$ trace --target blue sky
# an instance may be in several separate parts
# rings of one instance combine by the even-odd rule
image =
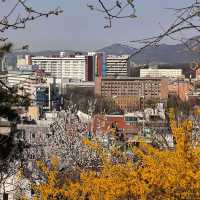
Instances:
[[[102,14],[90,11],[85,4],[93,2],[93,4],[98,1],[94,0],[32,0],[33,6],[43,10],[59,6],[65,11],[61,16],[41,19],[29,24],[25,30],[9,31],[8,35],[11,41],[13,41],[16,47],[22,44],[30,44],[30,50],[34,51],[51,49],[90,50],[95,50],[114,43],[122,43],[130,45],[129,41],[146,37],[152,36],[160,32],[161,30],[160,24],[165,27],[173,21],[174,17],[172,11],[166,9],[166,8],[177,7],[175,8],[183,7],[190,4],[193,0],[135,0],[136,4],[136,14],[138,17],[134,19],[128,19],[115,21],[111,29],[105,29],[103,28],[106,22]],[[163,43],[174,43],[166,38]],[[4,8],[0,8],[0,13]]]

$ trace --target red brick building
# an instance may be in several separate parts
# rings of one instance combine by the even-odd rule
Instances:
[[[131,125],[126,123],[123,115],[104,115],[106,116],[100,115],[95,115],[93,119],[93,131],[95,135],[97,131],[99,131],[105,134],[108,134],[112,132],[112,126],[114,123],[117,127],[117,128],[122,130],[125,135],[130,133],[134,135],[139,133],[140,129],[138,124]]]
[[[128,77],[126,78],[102,78],[96,79],[95,86],[95,93],[101,96],[105,97],[109,97],[113,99],[120,107],[122,109],[130,110],[138,106],[142,97],[144,100],[153,99],[158,99],[162,101],[166,101],[168,98],[168,79],[156,78],[132,78]]]
[[[179,80],[175,80],[177,81],[172,81],[168,83],[168,88],[169,94],[174,95],[175,95],[181,99],[183,101],[188,101],[188,95],[191,90],[192,90],[192,86],[189,81]]]

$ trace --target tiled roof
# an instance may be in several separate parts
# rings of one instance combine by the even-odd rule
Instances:
[[[131,125],[126,124],[126,123],[123,116],[107,116],[97,115],[99,116],[95,116],[93,120],[93,124],[94,132],[98,131],[97,130],[102,132],[107,133],[111,130],[112,126],[112,124],[116,124],[118,129],[123,129],[124,133],[138,133],[139,131],[139,126],[135,125],[137,124]]]

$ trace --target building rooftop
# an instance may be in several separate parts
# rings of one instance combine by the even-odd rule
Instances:
[[[32,61],[33,60],[35,59],[36,60],[39,59],[37,60],[44,59],[48,59],[52,60],[61,59],[65,60],[66,59],[85,59],[86,55],[79,55],[67,56],[67,55],[63,57],[57,56],[38,56],[32,57]]]
[[[103,76],[102,80],[116,80],[120,81],[127,80],[160,80],[167,79],[168,81],[168,78],[162,77],[108,77],[104,78]]]
[[[107,59],[128,59],[129,57],[129,55],[125,55],[127,54],[123,55],[107,55]]]
[[[13,71],[8,71],[7,75],[6,73],[7,76],[18,75],[29,75],[33,73],[33,71],[31,70],[24,70],[26,71],[18,70],[11,70]]]

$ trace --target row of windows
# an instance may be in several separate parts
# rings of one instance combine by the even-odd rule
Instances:
[[[149,87],[135,86],[130,87],[118,86],[113,86],[107,85],[109,86],[103,86],[102,88],[108,89],[121,90],[132,90],[130,91],[135,90],[148,90],[149,91],[154,90],[158,90],[161,88],[159,87]]]
[[[157,83],[147,82],[102,82],[102,85],[120,85],[127,86],[128,85],[129,86],[134,85],[132,86],[137,85],[144,85],[153,86],[160,85],[160,83],[156,82]]]
[[[161,93],[158,91],[152,91],[146,92],[148,91],[143,92],[137,91],[130,92],[120,91],[116,91],[102,90],[102,94],[106,94],[119,95],[124,95],[126,96],[129,95],[127,96],[138,95],[136,96],[140,95],[144,95],[146,96],[153,95],[151,96],[158,95]]]

